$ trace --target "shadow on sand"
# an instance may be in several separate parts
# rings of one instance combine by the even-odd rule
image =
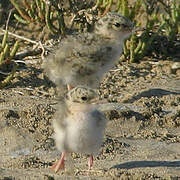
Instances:
[[[141,92],[141,93],[136,96],[132,97],[131,99],[127,100],[128,103],[132,103],[137,100],[141,99],[141,97],[149,97],[149,98],[154,96],[158,97],[162,97],[168,95],[172,95],[170,94],[175,95],[180,95],[180,91],[176,92],[166,90],[158,88],[153,88],[155,89],[150,89],[146,91]]]
[[[180,161],[131,161],[129,162],[128,162],[116,165],[112,167],[111,168],[111,169],[115,168],[122,169],[130,169],[137,168],[152,167],[180,167]]]

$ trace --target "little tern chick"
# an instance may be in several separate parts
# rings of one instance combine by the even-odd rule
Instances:
[[[93,164],[93,155],[97,154],[103,140],[103,135],[106,124],[106,118],[103,113],[97,110],[95,102],[97,101],[98,96],[95,90],[89,88],[83,87],[76,87],[68,92],[67,96],[64,100],[60,101],[55,117],[53,121],[54,132],[54,137],[56,144],[57,149],[62,152],[61,157],[51,168],[57,172],[61,169],[64,169],[64,160],[66,153],[73,152],[79,153],[86,154],[90,155],[88,163],[89,170]]]
[[[64,85],[68,85],[72,87],[81,86],[85,86],[93,88],[98,88],[99,84],[105,73],[109,71],[115,64],[119,59],[122,52],[123,44],[124,40],[134,32],[134,27],[132,22],[127,18],[117,13],[113,12],[108,12],[105,16],[100,18],[96,23],[93,32],[89,33],[78,33],[70,35],[63,39],[60,43],[56,48],[55,52],[48,56],[45,60],[43,64],[44,69],[48,77],[58,86]]]

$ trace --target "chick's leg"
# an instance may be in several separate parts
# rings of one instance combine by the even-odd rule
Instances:
[[[64,160],[66,153],[67,152],[62,152],[61,155],[60,159],[50,168],[53,170],[57,173],[60,169],[64,169],[65,168],[65,164]]]
[[[88,162],[88,169],[90,170],[93,165],[93,160],[94,160],[92,155],[90,155]]]

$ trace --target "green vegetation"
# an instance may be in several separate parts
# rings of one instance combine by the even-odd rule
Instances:
[[[166,12],[166,15],[164,14],[159,15],[161,16],[161,25],[165,31],[166,32],[164,32],[167,37],[168,37],[170,41],[172,41],[176,39],[177,34],[180,34],[180,2],[176,1],[177,0],[172,0],[170,4],[166,4],[161,1],[165,8],[164,8]]]
[[[7,85],[13,77],[15,72],[16,72],[17,67],[16,63],[12,63],[12,61],[11,61],[15,55],[19,47],[19,44],[17,40],[11,49],[8,43],[7,44],[8,35],[8,31],[6,31],[3,38],[2,42],[0,46],[0,69],[3,69],[4,70],[6,66],[11,65],[12,65],[11,70],[11,72],[6,74],[8,75],[4,77],[6,78],[1,78],[0,76],[0,87],[3,87]],[[1,73],[2,75],[2,72]]]
[[[129,17],[134,18],[140,14],[136,13],[133,12],[135,12],[134,9],[138,10],[136,9],[145,8],[140,11],[136,11],[144,14],[142,15],[146,16],[146,19],[144,23],[144,30],[140,36],[136,35],[138,34],[133,34],[130,39],[125,42],[124,48],[124,52],[122,56],[121,55],[121,60],[129,59],[131,63],[132,62],[136,62],[143,58],[144,57],[150,49],[153,41],[158,34],[162,28],[162,25],[161,25],[157,27],[158,21],[158,15],[159,7],[157,3],[157,1],[139,0],[135,2],[135,8],[130,8],[130,12],[128,12],[129,15],[133,14],[134,15]],[[141,25],[141,22],[138,22],[139,25]],[[142,4],[142,7],[140,7],[140,4]],[[128,6],[128,4],[125,5]]]
[[[47,26],[53,35],[54,34],[59,33],[64,34],[64,29],[65,25],[64,24],[64,20],[63,16],[62,9],[58,7],[58,3],[54,0],[50,1],[38,0],[33,0],[29,1],[25,0],[21,1],[15,0],[10,0],[14,7],[15,7],[19,14],[14,14],[14,17],[20,22],[26,24],[38,22],[39,24],[43,26]]]

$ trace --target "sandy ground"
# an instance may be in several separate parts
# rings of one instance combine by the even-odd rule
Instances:
[[[31,60],[35,63],[23,67],[16,74],[10,86],[0,90],[0,180],[28,179],[32,180],[39,179],[51,180],[58,179],[96,179],[100,180],[111,179],[180,179],[180,69],[173,70],[174,61],[158,61],[152,60],[144,61],[139,64],[133,64],[121,63],[108,73],[100,87],[100,94],[101,98],[106,98],[109,102],[120,103],[129,107],[129,109],[122,112],[115,110],[105,112],[108,121],[103,144],[95,161],[94,166],[91,171],[87,171],[87,156],[73,153],[68,157],[66,170],[55,173],[49,168],[58,158],[60,153],[56,150],[52,136],[53,132],[51,125],[52,119],[55,112],[55,106],[58,100],[58,95],[62,91],[54,87],[52,83],[45,78],[39,60]]]

